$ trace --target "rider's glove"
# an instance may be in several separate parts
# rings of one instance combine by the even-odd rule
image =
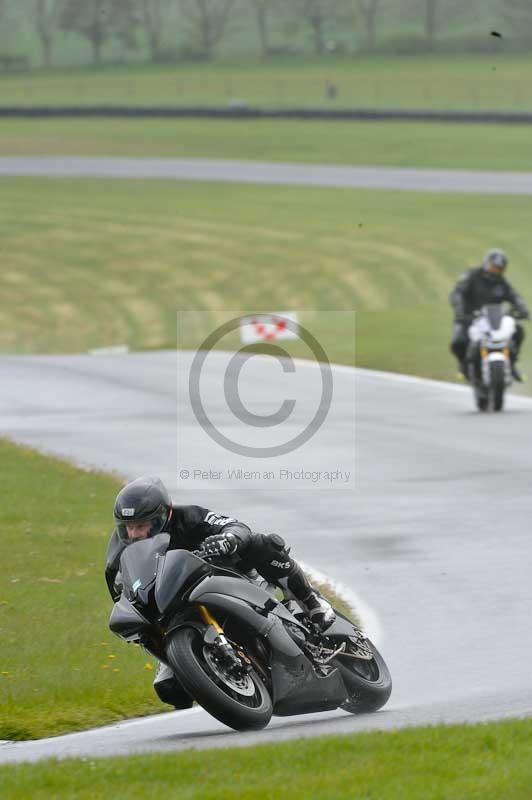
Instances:
[[[228,556],[235,553],[237,549],[239,541],[235,535],[230,533],[223,533],[211,536],[210,536],[205,539],[203,543],[203,548],[207,556]]]

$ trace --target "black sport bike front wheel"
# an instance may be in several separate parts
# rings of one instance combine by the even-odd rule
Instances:
[[[250,730],[264,728],[270,720],[273,712],[272,700],[262,681],[254,670],[235,673],[217,653],[215,648],[205,643],[200,632],[194,628],[181,628],[171,635],[167,648],[168,663],[188,693],[209,713],[224,724],[236,730]]]

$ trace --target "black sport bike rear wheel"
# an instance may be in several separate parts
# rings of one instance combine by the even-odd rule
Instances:
[[[385,705],[391,695],[392,685],[391,676],[384,660],[377,649],[369,639],[361,639],[356,642],[348,639],[344,653],[339,655],[334,659],[333,663],[340,671],[345,684],[350,694],[348,700],[341,705],[342,709],[354,714],[373,712]]]

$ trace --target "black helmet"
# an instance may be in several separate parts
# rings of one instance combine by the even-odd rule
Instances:
[[[502,250],[496,249],[491,249],[486,254],[483,263],[485,271],[493,274],[503,273],[507,266],[508,260],[506,255]]]
[[[139,523],[153,521],[148,536],[152,536],[162,531],[169,520],[172,504],[171,498],[166,488],[160,479],[156,477],[147,476],[138,478],[124,486],[118,494],[115,503],[113,513],[119,536],[123,539],[128,539],[126,524],[131,523]]]

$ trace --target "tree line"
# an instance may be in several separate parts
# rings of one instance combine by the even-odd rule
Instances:
[[[43,66],[52,67],[59,33],[81,37],[89,46],[93,64],[102,63],[106,46],[112,42],[126,54],[139,49],[141,43],[149,59],[156,62],[166,58],[164,42],[169,38],[169,25],[177,25],[187,44],[187,53],[198,58],[212,59],[222,42],[236,29],[253,31],[258,50],[264,57],[290,52],[294,37],[306,36],[315,54],[322,55],[344,48],[346,40],[353,42],[350,51],[362,49],[371,53],[377,48],[380,29],[392,12],[397,26],[401,20],[414,31],[426,50],[432,50],[441,33],[471,11],[472,0],[385,0],[0,0],[0,30],[10,5],[14,3],[32,26],[40,45]],[[477,4],[480,13],[490,5],[490,15],[484,13],[484,22],[479,20],[479,28],[487,37],[490,19],[498,19],[507,34],[532,38],[532,0],[480,0]]]

